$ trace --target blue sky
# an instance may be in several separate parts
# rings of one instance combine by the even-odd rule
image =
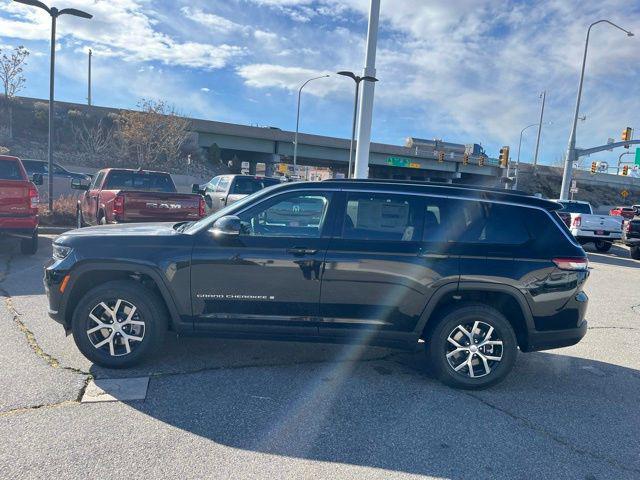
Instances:
[[[636,125],[640,137],[640,2],[617,0],[584,0],[506,1],[491,0],[382,0],[376,93],[372,140],[402,145],[406,136],[441,139],[462,143],[482,143],[493,157],[502,145],[511,145],[514,158],[521,128],[538,120],[540,91],[547,90],[547,110],[541,149],[541,161],[554,165],[564,155],[573,110],[586,27],[595,20],[606,17],[639,35],[629,39],[621,32],[601,24],[593,29],[582,107],[586,120],[579,124],[578,145],[586,147],[606,143],[608,137],[619,139],[622,128]],[[107,106],[134,107],[140,98],[166,99],[184,114],[215,120],[295,129],[296,88],[308,77],[345,69],[359,71],[363,68],[368,0],[227,0],[223,1],[67,0],[58,7],[78,7],[95,15],[90,21],[63,16],[59,22],[57,99],[82,102],[86,99],[86,51],[94,49],[93,103]],[[0,0],[0,49],[23,44],[32,52],[26,71],[27,83],[22,95],[45,98],[48,94],[48,54],[49,20],[44,12],[6,0]],[[310,83],[303,96],[301,130],[309,133],[350,137],[353,82],[336,76]],[[532,158],[536,131],[531,127],[524,138],[522,160]],[[585,160],[613,160],[622,150]]]

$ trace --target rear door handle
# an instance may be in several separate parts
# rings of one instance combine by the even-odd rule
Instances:
[[[297,256],[312,255],[317,253],[317,249],[312,249],[300,247],[292,247],[287,250],[287,253],[289,253]]]

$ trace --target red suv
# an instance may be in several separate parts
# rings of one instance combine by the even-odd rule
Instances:
[[[34,174],[32,181],[30,181],[20,159],[16,157],[0,155],[0,235],[7,235],[21,238],[21,253],[26,254],[35,254],[38,247],[38,207],[39,197],[36,184],[41,186],[43,179],[41,174]]]

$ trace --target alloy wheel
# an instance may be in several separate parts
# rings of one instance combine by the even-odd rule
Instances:
[[[487,323],[480,321],[475,321],[461,325],[457,325],[451,332],[447,338],[446,358],[450,367],[459,374],[472,378],[479,378],[490,374],[503,358],[503,342],[497,330]]]
[[[140,345],[144,338],[145,332],[145,323],[133,304],[125,300],[118,299],[110,301],[101,302],[93,308],[89,314],[86,333],[93,347],[112,356],[121,356],[128,355]]]

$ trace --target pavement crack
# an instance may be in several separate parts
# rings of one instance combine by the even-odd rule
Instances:
[[[624,471],[640,474],[640,469],[627,466],[627,465],[619,463],[604,455],[576,446],[567,439],[548,429],[522,416],[516,414],[504,408],[494,404],[484,399],[480,396],[471,392],[463,392],[468,396],[476,400],[489,408],[504,414],[516,421],[527,428],[550,439],[558,444],[563,446],[575,453],[589,457],[593,459],[603,461],[614,467]]]
[[[74,405],[78,405],[80,403],[72,399],[50,404],[43,404],[26,407],[21,407],[13,409],[8,410],[0,413],[0,418],[16,415],[42,409],[50,409],[57,408]]]
[[[590,326],[586,329],[591,330],[609,329],[616,330],[623,330],[640,331],[640,328],[636,327],[632,327],[612,326]]]

